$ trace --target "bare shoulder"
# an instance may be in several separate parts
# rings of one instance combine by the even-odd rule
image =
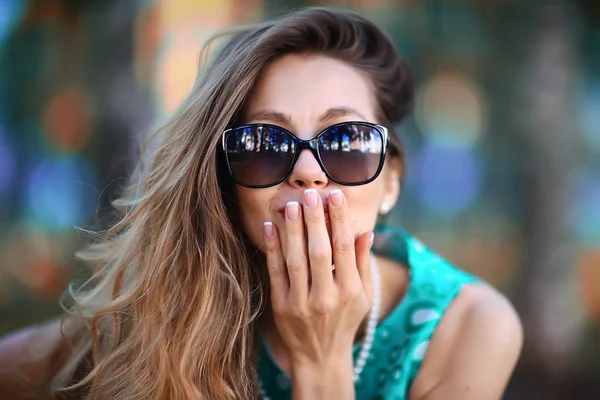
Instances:
[[[56,319],[39,326],[28,327],[0,338],[0,392],[6,400],[12,399],[31,398],[32,394],[39,397],[39,383],[47,379],[52,353],[61,338],[61,319]]]
[[[484,333],[487,338],[491,333],[493,338],[507,340],[522,339],[522,330],[519,318],[514,308],[505,296],[484,282],[465,285],[454,301],[449,306],[438,328],[438,332],[445,331],[456,336],[459,340],[467,335],[469,340]]]
[[[500,399],[518,359],[523,344],[523,333],[521,323],[517,314],[510,302],[499,292],[486,283],[467,284],[448,308],[434,334],[424,361],[411,390],[411,399]]]

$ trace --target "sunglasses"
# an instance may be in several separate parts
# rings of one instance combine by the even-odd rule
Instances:
[[[233,180],[239,185],[251,188],[264,188],[274,186],[284,181],[290,175],[302,150],[307,149],[311,151],[328,178],[337,184],[351,186],[367,184],[377,178],[383,168],[388,140],[388,130],[384,126],[366,122],[344,122],[327,127],[312,139],[303,141],[286,129],[272,124],[248,124],[226,130],[222,136],[222,144],[228,169]]]

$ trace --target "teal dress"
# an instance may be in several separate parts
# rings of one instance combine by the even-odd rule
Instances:
[[[407,399],[410,387],[418,372],[432,336],[445,311],[464,285],[476,281],[476,277],[458,269],[426,247],[416,239],[398,228],[378,226],[373,249],[375,253],[400,262],[408,266],[410,270],[410,278],[407,292],[396,308],[377,326],[374,341],[365,366],[358,380],[355,384],[356,398],[360,400],[374,399],[401,400]],[[291,379],[275,364],[267,347],[263,341],[259,354],[258,373],[265,396],[274,400],[291,399]],[[354,347],[354,359],[357,359],[361,343],[357,342]]]

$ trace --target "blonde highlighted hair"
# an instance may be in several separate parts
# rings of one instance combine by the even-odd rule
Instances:
[[[239,223],[232,183],[224,167],[220,146],[221,132],[238,122],[240,111],[268,62],[290,53],[308,53],[321,54],[347,62],[364,72],[371,79],[379,107],[379,122],[391,127],[394,154],[401,157],[401,147],[392,130],[412,105],[412,84],[407,65],[399,56],[390,40],[374,24],[351,12],[320,8],[312,8],[299,11],[277,20],[229,31],[216,37],[226,42],[200,70],[193,89],[183,103],[164,124],[144,137],[139,162],[130,185],[114,205],[123,217],[114,226],[98,235],[95,243],[77,255],[95,271],[93,277],[83,285],[68,291],[63,340],[56,351],[59,368],[51,383],[56,397],[83,396],[92,399],[137,399],[148,398],[227,399],[256,398],[258,393],[255,365],[256,320],[264,307],[268,284],[261,274],[261,255],[247,241]]]

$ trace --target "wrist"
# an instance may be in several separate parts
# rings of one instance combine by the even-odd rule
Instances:
[[[352,378],[353,374],[353,365],[352,352],[348,351],[347,356],[334,358],[317,362],[306,360],[295,360],[291,366],[291,370],[292,388],[301,388],[303,395],[298,398],[323,399],[335,398],[342,393],[348,393],[342,398],[350,398],[350,393],[353,393],[354,385]]]
[[[297,360],[292,363],[291,368],[291,375],[300,375],[303,377],[310,377],[312,374],[320,377],[329,376],[338,376],[340,377],[346,374],[350,376],[352,375],[353,367],[353,360],[350,352],[350,356],[317,362],[305,360]]]

